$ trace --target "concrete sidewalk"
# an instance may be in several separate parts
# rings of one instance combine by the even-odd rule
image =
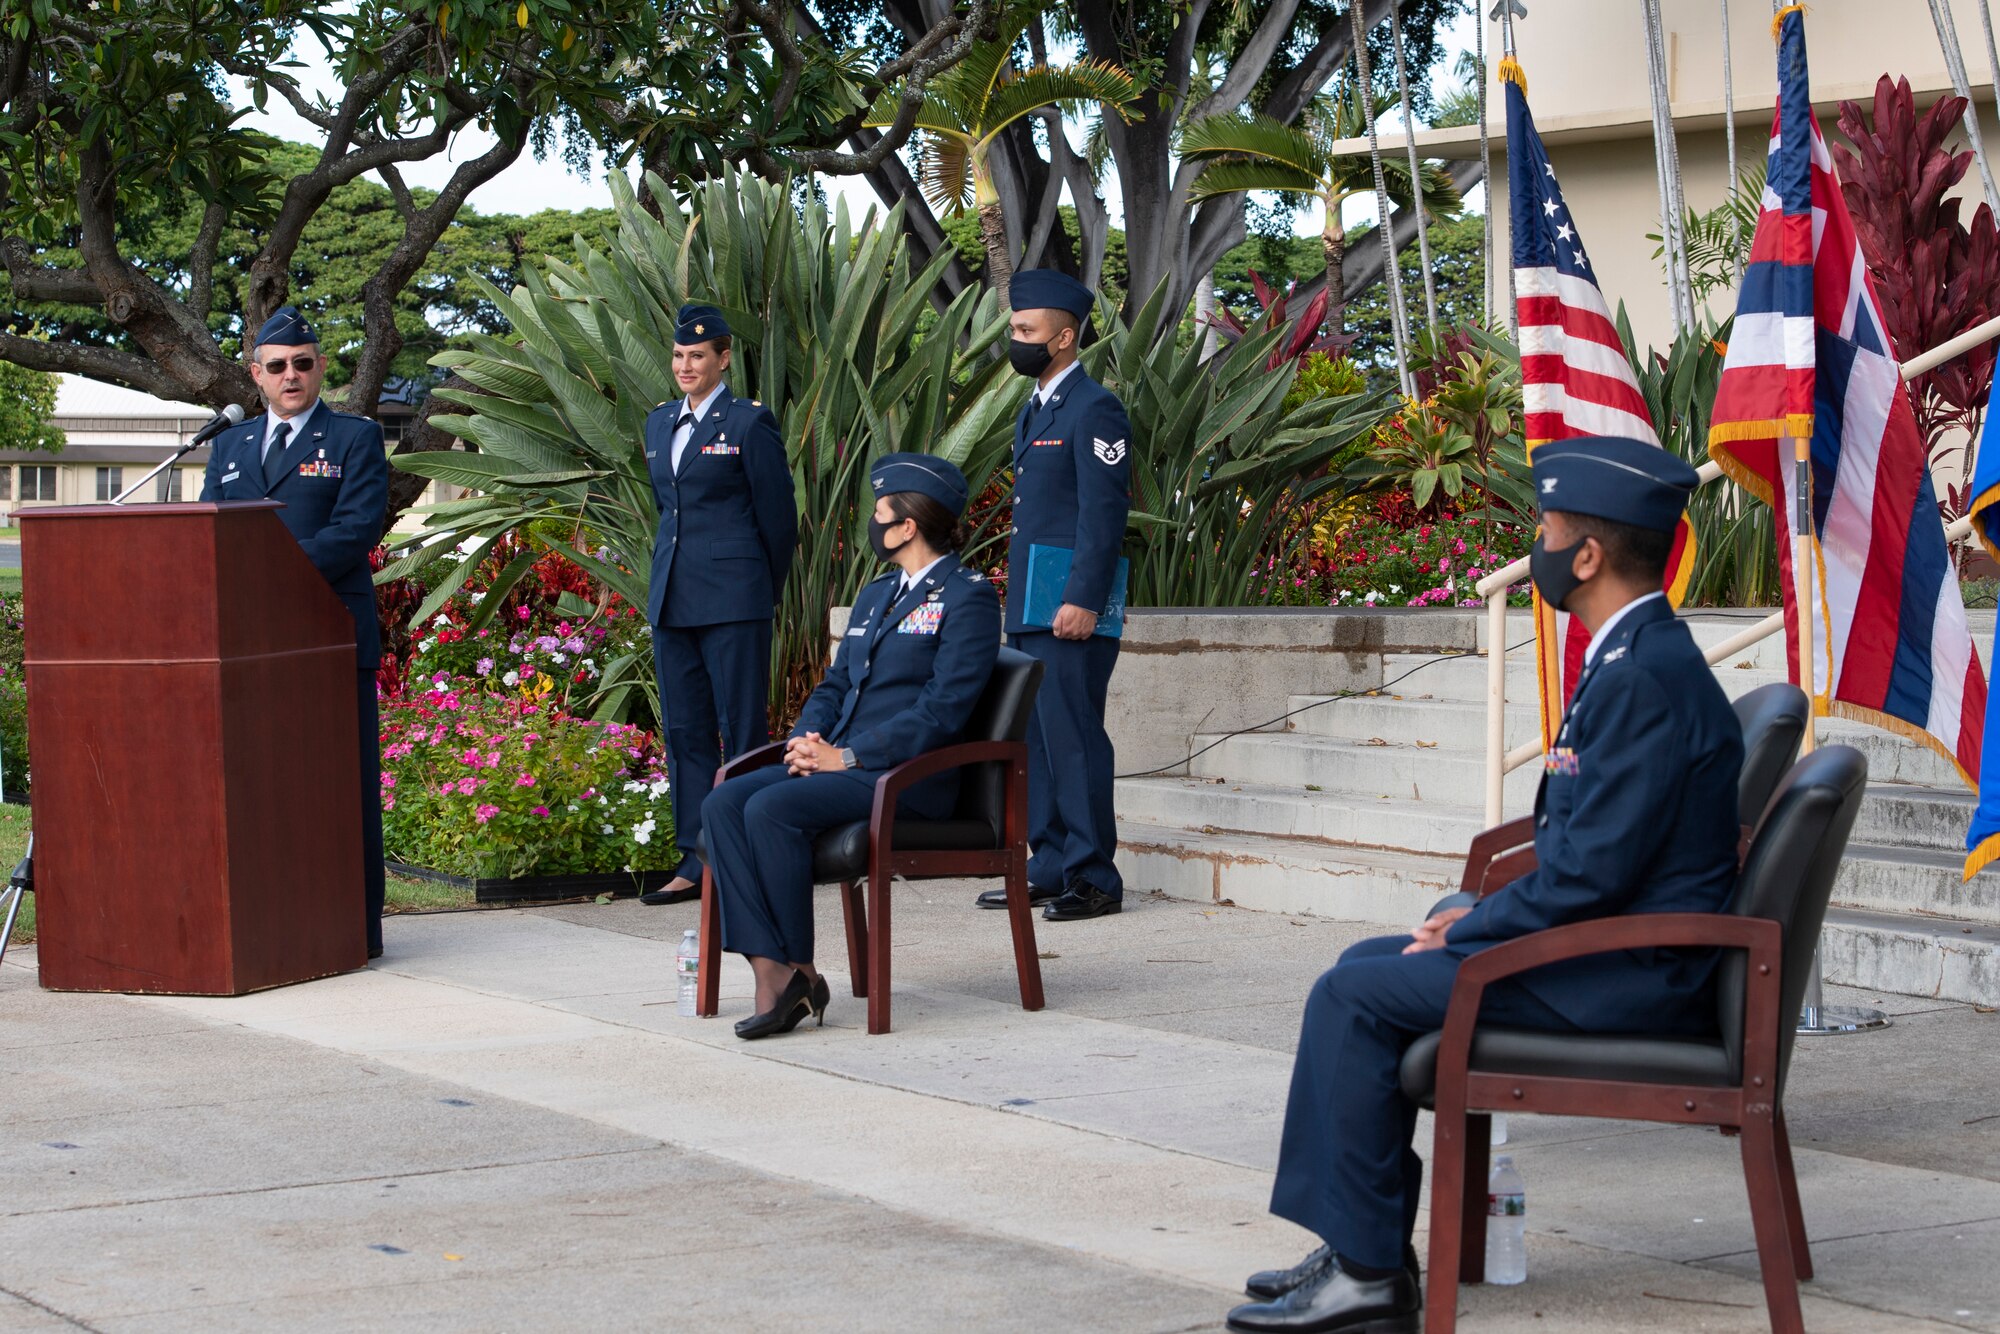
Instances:
[[[35,988],[32,951],[9,955],[0,987],[0,1329],[1085,1329],[1167,1331],[1216,1328],[1248,1270],[1295,1260],[1313,1240],[1264,1213],[1303,990],[1344,945],[1373,927],[1156,900],[1095,923],[1038,924],[1050,1008],[1027,1015],[1016,1004],[1004,916],[970,909],[978,885],[929,883],[896,892],[896,1032],[872,1039],[839,973],[827,1027],[745,1045],[727,1027],[747,1010],[748,970],[731,960],[721,1021],[678,1019],[671,994],[672,948],[694,907],[599,906],[395,918],[385,959],[362,973],[240,999],[200,1000],[54,995]],[[1849,994],[1899,1012],[1888,1032],[1801,1044],[1788,1102],[1818,1277],[1805,1290],[1812,1330],[2000,1329],[2000,1017],[1964,1006]],[[1708,1131],[1516,1117],[1510,1147],[1529,1185],[1531,1281],[1519,1288],[1463,1291],[1466,1329],[1764,1329],[1764,1310],[1735,1145]],[[821,896],[821,959],[842,965],[837,902]]]

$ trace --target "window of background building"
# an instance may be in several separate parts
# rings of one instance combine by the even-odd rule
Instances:
[[[96,486],[95,497],[98,502],[106,502],[115,498],[123,489],[122,475],[124,470],[118,466],[100,466],[95,469]]]
[[[21,501],[56,500],[56,468],[51,465],[24,466],[20,467],[20,497]]]
[[[183,498],[183,470],[179,468],[170,468],[154,480],[155,501],[162,502],[180,502]]]
[[[12,500],[13,467],[0,467],[0,501]]]

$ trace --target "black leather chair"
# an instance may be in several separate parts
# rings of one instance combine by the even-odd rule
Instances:
[[[870,819],[827,830],[814,843],[814,882],[841,885],[853,994],[868,1000],[868,1030],[873,1034],[889,1032],[891,1017],[890,885],[893,878],[1004,877],[1023,1009],[1040,1010],[1044,999],[1027,889],[1027,788],[1025,732],[1044,669],[1041,661],[1003,646],[987,686],[966,728],[965,741],[916,757],[879,778]],[[698,1013],[714,1016],[719,1007],[720,924],[712,873],[703,874]],[[962,770],[957,808],[950,819],[931,821],[897,817],[896,800],[914,782],[954,768]],[[734,759],[717,770],[716,783],[782,760],[784,743],[778,741]]]
[[[1534,1112],[1715,1126],[1738,1135],[1771,1326],[1784,1334],[1803,1329],[1796,1283],[1813,1275],[1782,1106],[1783,1085],[1832,885],[1865,791],[1867,766],[1859,751],[1837,745],[1814,752],[1789,770],[1752,838],[1729,912],[1721,914],[1658,914],[1602,918],[1526,935],[1476,954],[1459,968],[1443,1030],[1420,1038],[1406,1053],[1399,1074],[1404,1095],[1436,1110],[1431,1179],[1431,1227],[1426,1319],[1427,1334],[1449,1334],[1455,1325],[1458,1283],[1483,1281],[1491,1111]],[[1483,990],[1497,980],[1552,962],[1600,952],[1665,946],[1721,948],[1716,1037],[1696,1039],[1643,1035],[1568,1035],[1477,1026]]]
[[[1745,752],[1739,783],[1739,816],[1745,848],[1751,829],[1757,824],[1779,783],[1795,761],[1809,716],[1810,703],[1803,689],[1789,683],[1777,682],[1758,687],[1736,700],[1733,706],[1741,728]],[[1432,915],[1444,908],[1469,905],[1534,869],[1537,864],[1533,846],[1534,816],[1525,816],[1479,833],[1469,847],[1460,892],[1439,901],[1432,909]]]

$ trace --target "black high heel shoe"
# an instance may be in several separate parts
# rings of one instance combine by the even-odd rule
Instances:
[[[830,988],[822,975],[813,978],[810,996],[811,1011],[819,1027],[824,1027],[824,1015],[830,1003]]]
[[[812,1010],[812,984],[803,973],[795,971],[771,1010],[751,1016],[735,1025],[736,1035],[746,1040],[756,1040],[778,1033],[791,1032]]]

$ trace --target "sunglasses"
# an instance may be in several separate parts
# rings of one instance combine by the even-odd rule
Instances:
[[[318,357],[301,353],[288,359],[279,359],[263,362],[262,367],[267,374],[275,376],[283,374],[289,365],[291,369],[301,373],[311,372],[318,364]]]

